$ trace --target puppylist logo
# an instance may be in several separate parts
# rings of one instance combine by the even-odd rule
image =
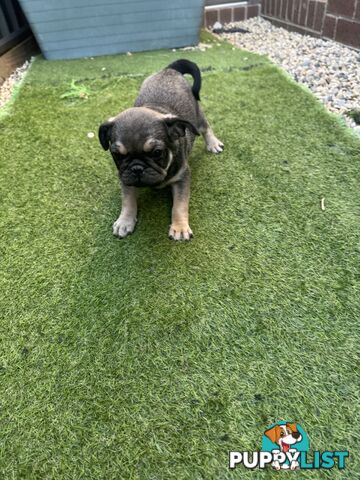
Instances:
[[[309,449],[309,440],[306,433],[299,424],[284,421],[280,421],[273,424],[265,430],[262,439],[262,446],[261,451],[250,452],[248,451],[239,452],[233,451],[229,452],[229,468],[234,469],[241,465],[248,469],[252,469],[256,468],[263,469],[269,466],[276,470],[293,470],[304,469],[313,470],[337,468],[341,470],[345,468],[345,464],[346,460],[349,456],[349,451],[314,451],[311,459],[308,453]]]

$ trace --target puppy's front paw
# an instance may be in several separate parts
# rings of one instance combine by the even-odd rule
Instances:
[[[128,217],[122,217],[120,216],[115,222],[113,225],[113,233],[114,235],[120,237],[118,238],[123,238],[132,233],[134,230],[136,223],[137,219],[136,218]]]
[[[168,237],[172,240],[190,240],[193,236],[193,235],[192,231],[187,223],[185,224],[175,224],[173,223],[170,227]]]
[[[216,154],[219,153],[221,153],[224,149],[224,144],[218,139],[217,139],[214,135],[209,138],[208,137],[206,144],[208,152],[209,151]]]

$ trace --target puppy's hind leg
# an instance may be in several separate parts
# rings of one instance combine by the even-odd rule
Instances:
[[[127,186],[122,183],[122,206],[120,215],[113,225],[113,234],[119,238],[123,238],[133,232],[137,221],[137,192],[136,187],[131,186]]]
[[[200,133],[201,133],[203,137],[208,151],[216,154],[221,153],[224,149],[224,144],[217,138],[209,125],[205,116],[200,106],[199,106],[199,125],[198,129]]]

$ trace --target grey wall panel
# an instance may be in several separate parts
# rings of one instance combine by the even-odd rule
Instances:
[[[46,58],[73,58],[161,48],[173,48],[197,43],[203,12],[203,0],[176,0],[172,2],[165,0],[103,0],[46,0],[21,0],[22,6]]]
[[[25,0],[27,5],[34,12],[56,10],[61,10],[67,8],[73,9],[74,11],[79,8],[87,8],[93,6],[101,6],[105,8],[110,5],[114,5],[124,7],[128,10],[134,10],[138,8],[143,8],[151,4],[156,8],[158,6],[164,7],[164,5],[168,5],[170,7],[191,7],[198,3],[196,0],[175,0],[172,2],[166,2],[163,0],[64,0],[60,1],[48,0]]]
[[[60,10],[44,10],[33,13],[34,16],[36,14],[37,22],[46,22],[59,21],[67,19],[79,18],[91,18],[95,16],[100,16],[105,18],[114,15],[123,15],[127,18],[142,13],[152,13],[153,16],[160,15],[165,11],[174,16],[176,13],[181,15],[181,11],[188,10],[194,12],[193,6],[189,5],[180,6],[175,4],[171,9],[164,9],[164,5],[152,5],[149,1],[147,4],[137,5],[133,5],[129,8],[125,5],[120,10],[119,5],[108,5],[106,8],[102,5],[97,5],[79,8],[78,9],[70,8],[64,8]]]
[[[82,48],[92,46],[102,46],[114,44],[121,45],[130,44],[133,42],[139,41],[137,33],[133,34],[119,34],[107,35],[91,38],[91,37],[74,40],[50,41],[45,42],[48,46],[49,50],[60,50]],[[194,28],[187,28],[189,29],[170,30],[162,31],[160,35],[158,31],[147,32],[143,32],[142,37],[140,41],[144,42],[160,40],[164,38],[170,38],[173,36],[179,36],[184,37],[191,34]]]
[[[89,45],[89,43],[103,45],[110,42],[119,42],[127,40],[139,40],[139,34],[138,30],[141,26],[135,29],[133,25],[127,26],[123,28],[113,25],[113,26],[97,28],[98,29],[90,28],[80,31],[70,31],[66,37],[59,38],[58,32],[54,32],[39,34],[39,38],[47,45],[49,49],[55,48],[59,44],[70,48],[75,45]],[[142,30],[141,40],[145,41],[150,38],[165,37],[169,37],[179,35],[184,36],[193,33],[197,27],[197,23],[192,19],[185,28],[171,28],[171,25],[165,30],[161,24],[156,24],[154,28],[150,30]]]
[[[155,29],[153,23],[163,22],[162,29],[166,28],[171,24],[181,27],[187,26],[188,22],[198,21],[198,17],[195,17],[192,9],[176,11],[147,12],[132,14],[112,14],[111,16],[98,14],[88,17],[73,17],[65,19],[55,19],[48,22],[37,22],[37,29],[38,33],[55,32],[63,33],[64,37],[67,31],[71,31],[75,32],[81,29],[92,27],[105,28],[116,25],[120,28],[126,28],[128,31],[145,28],[147,31]]]
[[[121,44],[121,52],[129,51],[136,52],[147,50],[154,50],[168,47],[169,41],[173,46],[173,48],[187,46],[189,43],[194,44],[198,41],[198,36],[194,35],[192,40],[189,41],[189,36],[187,36],[164,38],[146,42],[146,48],[144,48],[144,43],[142,40],[137,42],[133,41],[130,43]],[[71,49],[44,51],[45,57],[50,60],[71,59],[90,56],[88,55],[89,47],[81,48],[78,47],[74,49]],[[110,55],[119,53],[119,45],[112,43],[112,44],[101,46],[91,46],[92,56]]]

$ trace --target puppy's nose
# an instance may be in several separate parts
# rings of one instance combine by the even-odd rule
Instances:
[[[139,175],[144,172],[144,167],[140,165],[135,165],[131,167],[132,174],[133,173],[137,175]]]
[[[293,438],[298,439],[300,437],[300,433],[296,431],[297,432],[292,432],[292,434]]]

